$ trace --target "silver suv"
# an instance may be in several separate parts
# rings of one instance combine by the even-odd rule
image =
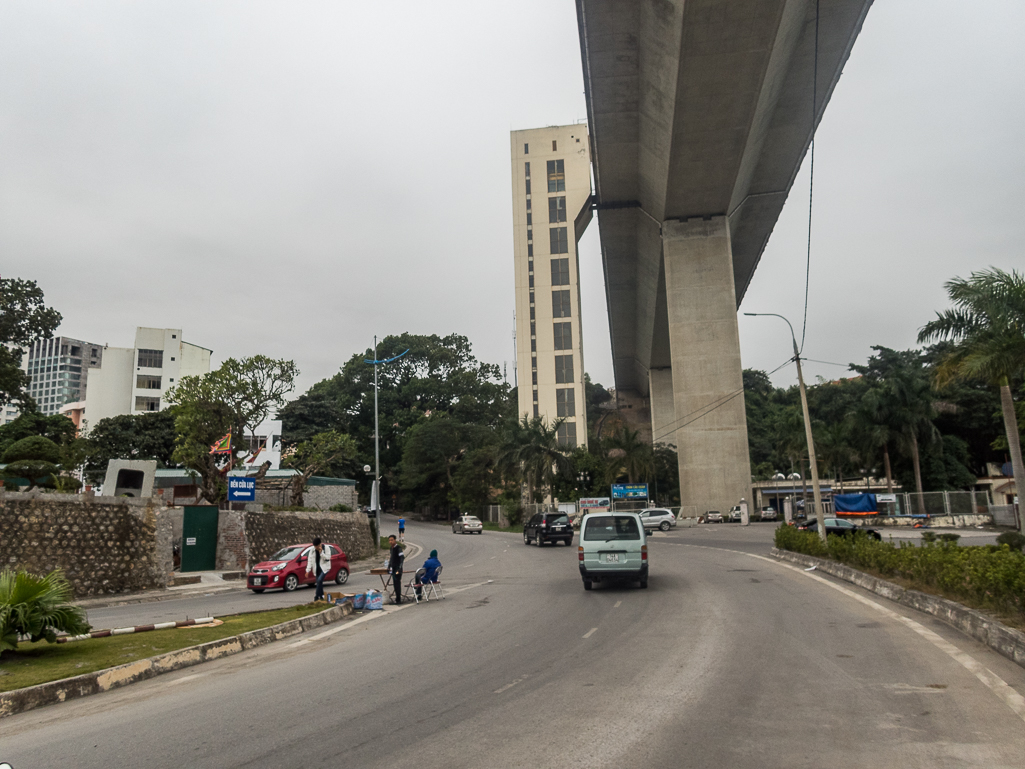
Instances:
[[[658,529],[664,532],[677,525],[677,521],[674,515],[670,510],[661,508],[647,509],[640,512],[640,518],[645,529]]]

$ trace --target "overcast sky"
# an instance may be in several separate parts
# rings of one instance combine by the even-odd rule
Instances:
[[[521,2],[189,2],[0,2],[0,275],[35,279],[65,318],[59,333],[116,346],[131,346],[135,326],[180,327],[186,340],[212,349],[219,360],[261,353],[298,362],[301,392],[380,336],[404,332],[467,335],[480,359],[512,367],[513,291],[509,130],[583,121],[586,116],[573,0],[525,0]],[[872,344],[911,347],[918,328],[946,304],[943,281],[990,265],[1025,268],[1025,65],[1025,3],[1013,1],[893,0],[875,3],[827,111],[818,135],[807,357],[841,363],[864,361]],[[808,179],[806,168],[798,178],[741,309],[782,313],[799,328],[803,301]],[[593,223],[580,246],[586,367],[595,381],[613,384],[597,228]],[[740,318],[744,366],[771,370],[787,358],[790,344],[781,320]],[[809,362],[809,374],[836,377],[845,369]],[[794,380],[790,366],[773,377],[782,386]]]

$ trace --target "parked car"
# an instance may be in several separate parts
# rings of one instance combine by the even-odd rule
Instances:
[[[481,521],[477,517],[469,515],[462,515],[453,522],[452,527],[453,533],[458,533],[463,534],[467,533],[474,534],[481,534],[483,530],[483,526]]]
[[[303,584],[315,584],[315,576],[306,574],[307,558],[313,547],[311,543],[284,547],[266,560],[260,562],[250,569],[247,578],[247,587],[257,594],[267,589],[281,589],[287,592],[293,591]],[[346,555],[337,544],[327,544],[323,545],[330,558],[330,567],[324,581],[334,580],[337,585],[346,584],[349,574],[349,566]]]
[[[859,525],[845,519],[829,518],[824,518],[827,535],[852,536],[858,532],[861,532],[877,540],[881,540],[881,534],[874,529]],[[810,519],[796,526],[800,530],[818,532],[818,523],[817,519]]]
[[[706,512],[704,519],[706,523],[721,523],[725,521],[722,514],[720,511],[712,510]]]
[[[594,582],[617,580],[637,581],[640,588],[647,588],[649,568],[645,529],[638,513],[591,513],[583,518],[580,543],[578,547],[579,567],[585,590],[591,590]]]
[[[777,512],[774,507],[769,506],[767,507],[763,507],[760,512],[760,519],[763,521],[773,521],[777,520]]]
[[[741,509],[739,505],[732,507],[729,513],[729,522],[742,522],[742,513]]]
[[[566,513],[558,512],[536,513],[524,526],[524,544],[533,543],[540,547],[547,542],[561,541],[567,546],[571,545],[574,531]]]
[[[645,529],[659,529],[662,531],[667,531],[678,524],[675,516],[670,510],[657,508],[644,510],[639,513],[640,518]]]

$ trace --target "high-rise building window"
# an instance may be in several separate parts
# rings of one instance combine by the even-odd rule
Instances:
[[[575,402],[574,389],[570,388],[556,389],[557,417],[571,417],[575,416]]]
[[[568,258],[551,259],[552,286],[569,285],[569,275]]]
[[[135,400],[135,411],[158,411],[160,407],[160,397],[151,397],[137,396]]]
[[[528,256],[531,257],[533,256],[533,245],[532,243],[528,243]]]
[[[534,417],[538,417],[540,416],[539,411],[539,405],[536,401],[533,405],[533,413]]]
[[[552,152],[557,151],[557,142],[558,141],[554,140],[552,142]]]
[[[577,444],[576,431],[576,423],[571,421],[561,423],[557,430],[557,439],[560,444],[567,448],[575,448]]]
[[[148,375],[138,375],[137,378],[136,389],[161,389],[161,377]]]
[[[561,254],[568,253],[568,236],[567,227],[559,227],[555,228],[550,228],[550,253],[555,254]]]
[[[528,278],[528,283],[530,288],[534,288],[534,276],[532,272],[530,272]]]
[[[532,338],[531,341],[531,349],[532,353],[536,353],[536,338]]]
[[[526,202],[526,209],[527,211],[531,211],[531,199],[527,197]]]
[[[565,191],[565,183],[564,160],[549,160],[547,164],[548,192],[558,192]]]
[[[530,177],[530,163],[526,161],[525,166],[525,177],[528,178]]]
[[[529,144],[525,143],[524,146],[524,154],[529,154]]]
[[[536,325],[533,321],[530,324],[530,333],[532,338],[536,338]]]
[[[533,385],[537,385],[538,383],[537,372],[533,370],[532,375],[532,381]]]
[[[140,367],[153,368],[162,368],[163,350],[158,350],[138,349],[138,361],[137,365]]]
[[[525,183],[525,194],[529,196],[530,194],[531,196],[531,180],[526,178]]]
[[[528,241],[532,241],[532,229],[528,229],[527,232],[527,239]]]
[[[572,350],[572,344],[571,322],[557,322],[553,324],[554,330],[554,350]]]
[[[535,309],[534,307],[530,307],[530,320],[535,320]]]
[[[549,211],[549,222],[552,223],[566,222],[566,199],[563,195],[559,197],[553,197],[548,199]]]
[[[552,292],[553,318],[571,317],[570,290],[556,290]]]
[[[557,355],[555,358],[555,380],[557,384],[570,384],[574,382],[573,355]]]
[[[532,225],[532,213],[528,212],[527,215],[527,224],[528,226]]]

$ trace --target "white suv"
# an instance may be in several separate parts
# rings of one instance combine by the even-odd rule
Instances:
[[[731,508],[729,515],[729,522],[742,522],[742,512],[739,505]]]
[[[667,509],[658,508],[656,509],[647,509],[640,512],[640,518],[645,529],[659,529],[664,532],[677,525],[677,520],[673,513]]]

